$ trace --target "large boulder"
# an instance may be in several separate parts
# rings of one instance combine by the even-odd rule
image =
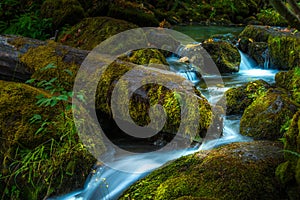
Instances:
[[[256,99],[244,112],[242,116],[240,126],[240,130],[241,134],[252,137],[255,139],[277,140],[283,136],[283,134],[281,131],[281,126],[286,123],[289,119],[293,117],[298,108],[296,103],[292,101],[289,97],[288,93],[283,89],[271,89]]]
[[[81,5],[78,1],[79,0],[47,0],[42,4],[41,11],[41,16],[45,18],[52,18],[53,26],[55,29],[59,29],[66,24],[73,25],[78,22],[82,19],[84,18],[84,11]]]
[[[0,188],[0,193],[3,199],[42,199],[52,195],[62,194],[75,190],[73,189],[83,187],[85,180],[91,169],[97,160],[90,154],[79,140],[78,134],[73,120],[72,113],[64,110],[66,106],[67,102],[58,102],[56,105],[43,107],[37,105],[37,97],[42,95],[46,98],[54,97],[43,90],[32,87],[26,84],[10,82],[0,81],[0,85],[1,89],[0,94],[0,143],[0,170],[1,176],[0,183],[3,187]],[[92,139],[101,145],[101,140],[94,138]],[[92,125],[87,117],[85,123]]]
[[[167,115],[165,124],[162,130],[164,132],[176,134],[180,124],[184,124],[185,129],[184,133],[191,136],[198,134],[203,137],[211,124],[212,114],[211,108],[208,102],[193,85],[180,75],[168,71],[150,67],[138,66],[128,62],[119,60],[118,59],[106,68],[102,75],[103,78],[98,83],[96,98],[96,108],[100,114],[98,117],[103,115],[103,113],[107,116],[112,116],[111,104],[114,102],[121,102],[126,103],[126,98],[131,98],[128,103],[130,108],[129,112],[131,117],[136,124],[140,126],[147,126],[151,121],[148,113],[151,105],[159,104],[163,107]],[[117,99],[112,99],[112,94],[113,90],[119,94]],[[123,116],[121,112],[114,116],[118,118],[128,120]],[[182,108],[189,117],[187,118],[182,117]],[[116,91],[115,87],[118,82],[120,88]],[[164,118],[160,114],[157,119]],[[132,97],[128,97],[127,95],[132,93]],[[196,124],[192,127],[187,124]],[[196,119],[199,113],[200,118]],[[193,128],[198,126],[198,129]],[[121,82],[118,80],[122,78]]]
[[[213,39],[209,39],[205,41],[204,41],[202,45],[204,49],[208,52],[212,59],[214,61],[218,68],[220,73],[226,73],[237,72],[239,71],[239,67],[241,60],[240,55],[237,48],[233,45],[228,42],[222,41],[216,41],[216,43]]]
[[[299,199],[300,197],[299,193],[300,185],[300,110],[294,116],[290,125],[287,131],[284,136],[284,154],[285,162],[282,163],[277,167],[276,174],[281,183],[286,189],[286,191],[290,199]]]
[[[261,95],[264,93],[271,87],[266,81],[262,80],[256,80],[235,88],[231,88],[226,91],[224,96],[222,98],[218,103],[218,104],[226,106],[226,114],[230,115],[239,114],[243,114],[244,110],[254,101]]]
[[[248,54],[255,59],[260,63],[262,58],[259,56],[257,56],[257,52],[263,53],[264,52],[268,54],[262,59],[269,59],[269,68],[284,69],[292,69],[299,65],[298,64],[300,59],[300,35],[298,32],[291,30],[280,28],[265,26],[259,26],[249,25],[244,29],[240,35],[241,41],[241,50]],[[267,49],[266,46],[266,42],[267,44]]]
[[[282,148],[280,144],[266,141],[254,141],[256,142],[230,144],[210,151],[201,151],[194,154],[180,158],[162,167],[131,186],[128,190],[124,192],[120,199],[200,199],[281,199],[280,189],[274,174],[276,167],[283,159]]]
[[[224,73],[237,72],[239,71],[240,59],[240,55],[236,47],[228,42],[222,41],[214,41],[213,39],[209,39],[202,43],[185,45],[179,48],[178,53],[180,56],[189,58],[189,62],[193,64],[193,66],[199,73],[204,74]],[[218,72],[216,72],[216,69],[211,68],[212,62],[213,60],[217,68]]]
[[[134,24],[127,22],[123,20],[114,19],[109,17],[95,17],[91,18],[86,18],[81,21],[77,24],[62,33],[59,38],[59,42],[71,46],[86,50],[91,50],[103,41],[114,35],[127,30],[137,28],[138,26]]]

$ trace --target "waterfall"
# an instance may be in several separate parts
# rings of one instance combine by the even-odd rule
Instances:
[[[178,57],[174,55],[172,56],[167,58],[167,62],[168,62],[170,66],[170,70],[185,78],[195,84],[195,85],[199,83],[201,78],[201,74],[197,71],[194,68],[190,63],[182,62],[180,62]]]
[[[264,67],[263,65],[264,69],[269,69],[270,65],[270,59],[269,52],[268,48],[263,52],[262,56],[264,59]]]
[[[243,52],[239,50],[240,56],[241,56],[240,71],[253,69],[253,68],[257,66],[257,63],[245,53],[243,53]]]

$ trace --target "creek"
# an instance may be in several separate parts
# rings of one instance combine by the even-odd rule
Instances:
[[[251,138],[245,137],[239,134],[239,128],[240,116],[225,116],[224,120],[223,137],[211,140],[200,145],[195,145],[188,148],[161,152],[155,151],[127,156],[119,155],[117,150],[112,149],[108,152],[108,156],[112,158],[109,166],[100,166],[89,176],[83,189],[75,191],[66,195],[51,199],[66,200],[112,200],[117,199],[127,188],[138,180],[144,177],[152,171],[170,161],[185,155],[191,154],[200,150],[208,150],[218,146],[234,142],[238,142],[251,141]],[[237,73],[221,75],[225,85],[211,87],[207,88],[201,85],[201,81],[197,77],[194,71],[188,69],[184,65],[174,65],[174,57],[167,58],[173,71],[183,76],[192,81],[211,104],[215,104],[230,87],[235,87],[254,80],[262,79],[270,83],[274,83],[274,78],[277,71],[273,70],[256,68],[256,63],[240,51],[241,57],[240,71]],[[211,35],[216,34],[228,34],[226,33],[238,34],[243,28],[191,26],[178,26],[174,29],[188,35],[199,42]],[[206,80],[213,81],[217,78],[213,75],[204,75]],[[120,167],[127,170],[118,170]],[[135,148],[141,148],[139,145]],[[132,144],[134,149],[134,144]]]

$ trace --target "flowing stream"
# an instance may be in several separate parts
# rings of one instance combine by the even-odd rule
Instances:
[[[110,156],[114,157],[113,158],[109,166],[102,166],[97,168],[94,173],[89,176],[83,189],[75,191],[66,195],[51,199],[68,200],[112,200],[116,199],[131,185],[138,180],[144,177],[152,171],[169,161],[195,152],[201,150],[208,150],[224,144],[235,142],[250,141],[252,139],[239,134],[239,130],[240,116],[226,116],[224,119],[223,137],[203,143],[199,146],[195,146],[190,148],[175,150],[167,152],[161,152],[153,151],[153,152],[128,156],[118,156],[116,152],[112,151]],[[171,70],[185,77],[193,82],[212,104],[217,102],[227,89],[238,86],[253,80],[262,79],[270,83],[274,82],[274,77],[277,70],[258,69],[255,62],[254,62],[246,55],[240,52],[242,60],[239,73],[223,75],[222,78],[225,85],[206,88],[201,87],[200,81],[195,71],[184,64],[181,65],[176,62],[175,58],[168,58],[168,61],[171,66]],[[117,170],[113,167],[114,165],[119,167],[121,166],[127,169],[126,172]],[[213,75],[205,77],[208,80],[213,81],[215,77]]]

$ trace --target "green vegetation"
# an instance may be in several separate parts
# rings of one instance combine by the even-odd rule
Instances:
[[[271,88],[263,95],[257,98],[250,106],[246,108],[241,119],[240,130],[241,134],[253,137],[254,139],[258,139],[277,140],[283,136],[280,131],[282,125],[286,123],[289,119],[293,117],[298,108],[298,104],[297,104],[290,99],[288,93],[284,90],[279,88],[275,89]]]
[[[56,194],[60,194],[72,191],[75,188],[81,187],[96,160],[87,150],[79,140],[78,132],[74,123],[69,101],[72,96],[72,92],[65,90],[56,77],[48,81],[31,79],[27,82],[42,88],[43,90],[37,89],[27,85],[18,83],[1,82],[1,89],[0,114],[0,129],[2,133],[1,164],[1,183],[4,187],[1,190],[2,199],[41,199]],[[44,71],[57,67],[51,64],[39,70]],[[93,125],[89,121],[89,126]],[[10,124],[8,128],[6,124]]]

